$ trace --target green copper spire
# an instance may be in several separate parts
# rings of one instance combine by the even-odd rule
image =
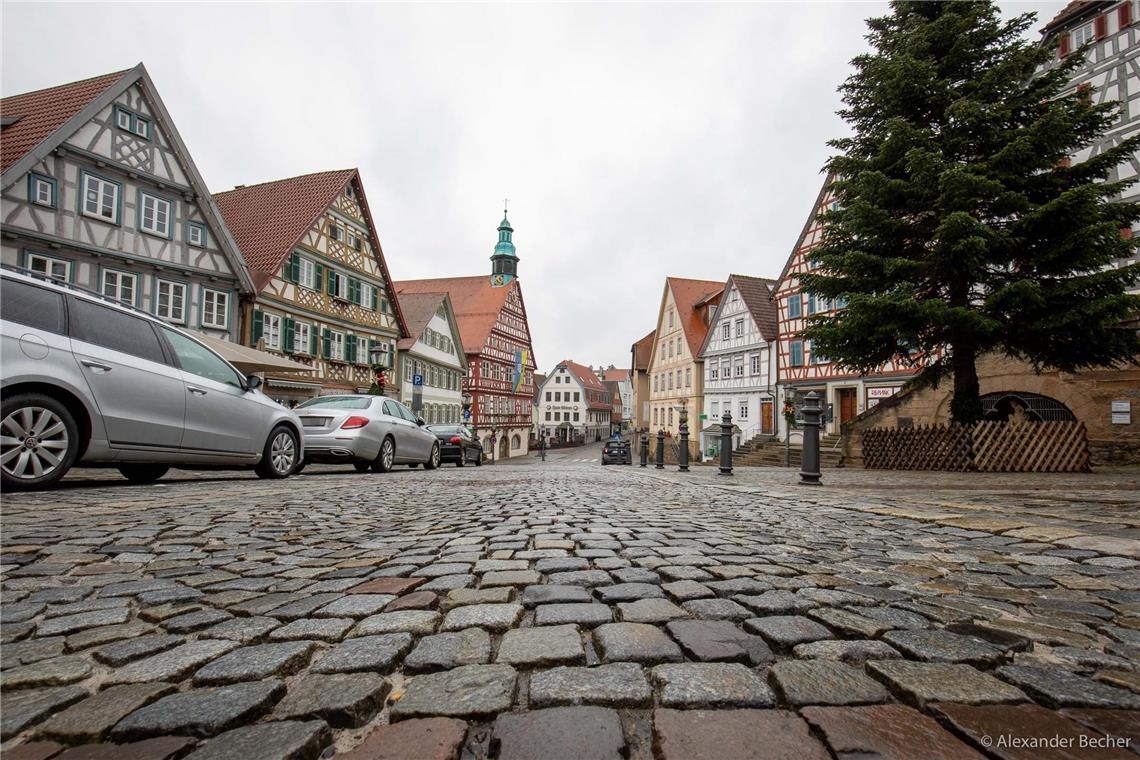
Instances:
[[[504,216],[498,228],[498,239],[491,257],[492,265],[491,286],[496,287],[501,287],[510,283],[517,275],[517,268],[518,260],[512,240],[513,229],[507,217],[506,200],[504,206]]]

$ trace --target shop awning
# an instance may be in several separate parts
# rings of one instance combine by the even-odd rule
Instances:
[[[715,422],[716,423],[711,423],[700,431],[702,433],[713,433],[720,434],[722,431],[721,423]],[[732,424],[732,434],[739,434],[742,432],[741,428],[734,424]]]
[[[249,373],[272,371],[282,371],[306,373],[316,372],[317,370],[303,364],[269,353],[228,341],[218,339],[199,333],[196,337],[219,354],[242,372]]]

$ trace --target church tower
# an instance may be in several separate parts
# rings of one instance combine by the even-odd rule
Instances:
[[[492,271],[490,282],[493,287],[504,287],[516,278],[518,261],[512,240],[513,230],[507,217],[507,211],[504,207],[504,216],[498,228],[499,237],[491,257],[492,265]]]

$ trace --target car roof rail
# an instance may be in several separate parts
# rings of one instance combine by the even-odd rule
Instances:
[[[0,269],[18,274],[82,295],[99,300],[122,309],[133,312],[153,320],[156,316],[136,306],[127,304],[86,287],[53,277],[44,273],[8,264],[0,264]]]

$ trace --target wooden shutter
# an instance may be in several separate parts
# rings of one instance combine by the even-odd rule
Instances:
[[[289,280],[295,283],[299,281],[300,275],[300,254],[295,251],[292,255],[289,269],[290,273]]]
[[[314,262],[314,273],[313,288],[318,292],[323,291],[323,286],[324,268],[319,264]]]
[[[253,311],[252,324],[251,345],[255,347],[262,336],[263,330],[264,316],[262,311],[256,309]]]
[[[294,352],[294,340],[295,320],[288,316],[284,318],[283,331],[283,350],[288,353]]]
[[[1094,37],[1099,40],[1108,37],[1108,25],[1107,14],[1101,14],[1096,17],[1094,21]]]
[[[328,269],[327,286],[327,294],[335,296],[338,290],[337,283],[338,280],[341,275],[332,269]]]
[[[347,362],[354,363],[356,362],[356,341],[355,336],[351,333],[346,333],[345,340],[345,359]]]
[[[322,358],[329,359],[331,356],[331,331],[328,327],[322,329]]]
[[[314,324],[310,326],[310,345],[309,354],[314,357],[318,356],[318,333],[317,326]]]
[[[1071,52],[1071,35],[1067,32],[1063,32],[1060,38],[1059,56],[1063,57],[1067,55]]]
[[[1132,4],[1131,0],[1129,0],[1118,7],[1118,27],[1122,30],[1132,24]]]
[[[380,306],[378,294],[379,294],[378,288],[375,286],[371,286],[372,296],[371,302],[373,310],[379,310]]]
[[[361,300],[361,284],[360,280],[350,277],[348,289],[349,299],[352,303],[359,305]]]

